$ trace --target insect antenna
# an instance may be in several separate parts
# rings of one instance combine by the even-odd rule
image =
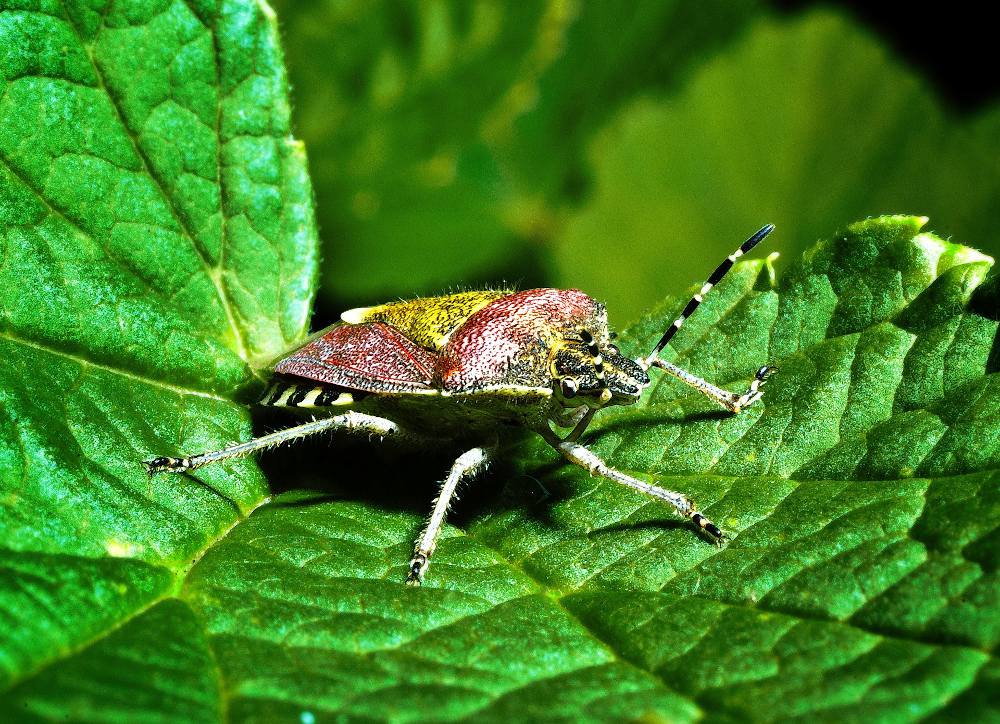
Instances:
[[[638,360],[644,368],[650,367],[654,361],[687,319],[701,303],[705,295],[721,280],[734,264],[737,259],[751,250],[775,229],[774,224],[767,224],[745,241],[716,268],[699,291],[690,299],[682,312],[666,330],[653,350],[644,360]]]
[[[596,376],[603,388],[607,387],[604,369],[603,359],[597,344],[590,332],[586,330],[580,330],[580,340],[587,346],[588,352],[592,356]]]
[[[608,387],[603,360],[597,342],[588,330],[580,330],[580,340],[585,344],[592,359],[596,376],[599,382],[602,393],[594,405],[586,405],[586,411],[565,440],[574,441],[580,437],[587,427],[600,407],[611,399],[611,394]]]

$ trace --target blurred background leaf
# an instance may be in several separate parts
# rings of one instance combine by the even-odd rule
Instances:
[[[595,180],[592,194],[553,241],[556,286],[578,285],[608,302],[610,312],[622,320],[637,314],[667,288],[677,288],[699,280],[745,236],[767,221],[780,229],[771,247],[796,255],[843,219],[863,218],[886,210],[930,215],[933,228],[946,229],[983,248],[996,238],[994,218],[1000,209],[1000,111],[964,121],[947,116],[923,84],[889,57],[877,40],[841,17],[819,11],[792,21],[765,19],[753,24],[747,36],[700,68],[681,91],[671,98],[638,97],[601,131],[588,147]]]
[[[792,14],[763,3],[641,2],[625,13],[615,3],[536,2],[306,3],[278,1],[295,93],[297,128],[309,147],[325,258],[318,325],[350,306],[462,286],[513,281],[519,285],[578,286],[608,302],[613,322],[622,325],[665,294],[699,281],[735,244],[766,221],[780,226],[767,248],[794,255],[848,219],[886,212],[925,213],[934,228],[996,254],[1000,239],[987,227],[1000,209],[1000,111],[985,101],[960,103],[933,88],[860,20],[842,11],[795,2]],[[874,22],[883,35],[895,29],[894,44],[906,51],[906,20]]]
[[[324,290],[332,310],[385,297],[437,291],[448,286],[511,279],[527,286],[554,280],[547,258],[567,208],[585,197],[589,173],[585,151],[592,136],[620,106],[641,90],[673,88],[701,56],[731,40],[756,11],[753,2],[680,3],[655,1],[635,4],[626,19],[614,3],[383,3],[276,3],[286,36],[288,64],[295,89],[298,129],[309,148],[325,245]]]

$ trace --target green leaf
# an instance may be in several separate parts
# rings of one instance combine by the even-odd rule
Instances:
[[[50,717],[208,720],[362,718],[389,719],[802,719],[981,720],[996,713],[1000,631],[1000,379],[997,368],[1000,303],[989,257],[921,231],[922,218],[886,217],[857,224],[811,249],[774,284],[766,262],[741,263],[710,295],[664,355],[732,389],[742,388],[762,362],[779,366],[762,403],[732,417],[670,378],[660,378],[640,406],[603,411],[585,442],[617,467],[694,496],[732,539],[716,549],[654,501],[562,463],[537,439],[514,440],[507,457],[521,472],[500,465],[493,477],[500,494],[461,501],[420,590],[401,585],[425,504],[402,505],[378,492],[394,478],[418,486],[413,468],[389,464],[381,476],[333,479],[345,494],[289,492],[264,505],[211,546],[190,570],[177,576],[141,557],[65,557],[57,567],[36,555],[17,558],[18,594],[61,632],[87,631],[68,645],[27,637],[22,647],[40,655],[32,665],[17,663],[0,714]],[[619,338],[630,354],[648,350],[685,299],[667,301]],[[125,609],[123,592],[142,589],[141,602]],[[4,591],[0,603],[7,617],[20,604]],[[216,484],[231,465],[197,475]],[[81,589],[108,618],[95,622]],[[188,483],[153,479],[158,490]],[[190,516],[205,503],[192,500],[182,511]],[[205,444],[183,433],[184,448]],[[15,651],[6,632],[0,651]],[[333,462],[317,464],[332,479]]]
[[[113,657],[123,650],[108,634],[177,588],[182,573],[217,539],[267,497],[267,487],[255,464],[239,464],[193,479],[148,479],[139,461],[182,444],[213,447],[250,434],[249,413],[233,400],[238,390],[253,386],[267,360],[301,338],[306,332],[317,270],[317,241],[303,148],[289,136],[287,87],[272,14],[263,4],[232,2],[0,2],[0,357],[0,609],[0,688],[79,650]],[[124,645],[140,646],[124,632]]]
[[[1000,107],[967,119],[946,111],[925,84],[855,23],[830,11],[816,11],[789,19],[759,18],[744,37],[701,65],[676,94],[634,96],[589,143],[592,192],[555,238],[555,286],[577,286],[607,303],[613,320],[631,320],[667,289],[700,280],[745,237],[765,223],[774,222],[778,230],[766,243],[794,260],[807,246],[846,220],[890,212],[927,214],[940,228],[977,247],[1000,253],[1000,237],[992,220],[1000,213],[1000,171],[994,161],[1000,151]]]
[[[585,146],[594,130],[638,90],[673,87],[705,51],[730,42],[757,8],[755,0],[691,3],[648,0],[633,3],[624,15],[615,3],[507,3],[430,0],[417,3],[377,2],[280,2],[276,3],[283,21],[296,97],[296,124],[310,148],[321,226],[329,243],[325,249],[323,296],[341,303],[371,303],[400,294],[437,293],[451,285],[514,278],[527,284],[542,283],[544,246],[556,234],[564,206],[577,200],[586,181]]]

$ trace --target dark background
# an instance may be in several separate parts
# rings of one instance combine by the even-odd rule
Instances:
[[[792,13],[814,7],[838,8],[850,13],[885,41],[895,52],[928,80],[939,95],[957,112],[973,112],[993,103],[1000,95],[1000,64],[998,60],[996,26],[992,11],[986,3],[935,3],[921,9],[914,4],[856,2],[837,2],[819,3],[806,0],[776,0],[773,5],[783,12]]]

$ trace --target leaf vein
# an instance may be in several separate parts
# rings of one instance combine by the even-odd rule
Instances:
[[[122,128],[130,140],[134,151],[139,159],[145,172],[155,185],[183,234],[192,245],[216,291],[233,333],[238,353],[244,361],[249,361],[249,354],[243,337],[243,333],[236,321],[231,302],[217,273],[214,273],[206,250],[191,229],[189,223],[179,209],[173,196],[167,192],[166,187],[159,174],[155,172],[151,161],[139,142],[134,128],[128,123],[120,102],[105,81],[104,74],[94,54],[92,46],[86,43],[80,30],[66,6],[66,0],[59,0],[64,13],[64,19],[73,30],[88,59],[97,79],[98,89],[104,92]],[[104,31],[106,6],[100,14],[101,21],[95,39]],[[221,217],[225,218],[225,210],[220,206]],[[216,135],[216,146],[222,142]]]

